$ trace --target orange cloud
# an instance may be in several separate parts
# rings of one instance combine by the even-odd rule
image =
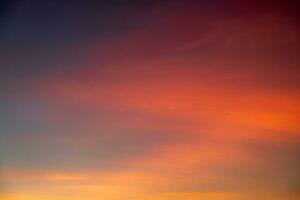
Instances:
[[[92,158],[105,157],[103,162],[112,158],[99,153],[106,140],[100,141],[105,136],[117,141],[109,150],[121,155],[122,146],[134,146],[132,140],[139,135],[145,142],[131,152],[115,158],[112,169],[102,169],[102,160],[98,163],[101,169],[95,170],[98,166],[70,172],[63,170],[57,172],[10,170],[4,173],[4,180],[16,184],[16,197],[7,196],[3,199],[29,200],[42,199],[89,199],[118,200],[122,199],[153,200],[193,199],[210,200],[233,200],[268,199],[289,200],[293,198],[277,195],[271,188],[276,186],[265,187],[261,181],[267,168],[272,166],[275,162],[257,154],[255,146],[251,148],[245,147],[245,143],[261,143],[266,145],[289,144],[299,140],[300,98],[297,84],[299,71],[291,60],[292,52],[285,53],[288,48],[298,42],[297,32],[284,16],[261,13],[260,18],[251,14],[238,18],[229,14],[212,16],[191,5],[176,4],[172,7],[164,6],[155,10],[144,25],[137,30],[128,31],[99,44],[96,40],[82,56],[82,62],[74,72],[62,77],[51,77],[33,81],[36,96],[48,106],[50,110],[43,122],[59,122],[73,127],[70,132],[76,129],[80,134],[67,136],[74,140],[69,140],[63,136],[41,139],[27,138],[45,144],[59,144],[64,147],[93,154]],[[164,142],[155,141],[148,146],[147,136],[153,134],[162,135],[166,138]],[[82,116],[82,111],[92,111],[93,117]],[[295,161],[291,158],[286,164],[295,167]],[[288,176],[290,172],[284,170],[279,176]],[[26,183],[34,184],[27,188]],[[275,151],[269,153],[272,157]],[[254,190],[261,187],[259,191]]]

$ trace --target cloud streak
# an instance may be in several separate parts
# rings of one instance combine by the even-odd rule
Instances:
[[[299,144],[300,140],[299,113],[299,59],[295,52],[299,49],[299,34],[291,15],[281,10],[283,5],[275,3],[259,7],[249,4],[230,3],[224,7],[222,1],[197,3],[189,2],[159,2],[154,0],[152,4],[112,4],[82,5],[64,4],[60,6],[63,11],[80,10],[79,14],[57,11],[60,16],[66,16],[68,22],[80,21],[79,25],[69,25],[57,39],[51,37],[58,48],[70,49],[60,42],[72,29],[78,31],[71,35],[79,40],[69,41],[78,53],[76,57],[68,56],[56,57],[47,51],[38,56],[40,60],[23,60],[15,42],[4,63],[11,63],[14,67],[2,81],[3,94],[0,107],[4,112],[0,114],[2,121],[0,137],[1,178],[7,189],[0,192],[4,200],[67,199],[93,199],[116,200],[123,199],[162,200],[181,199],[234,200],[263,199],[292,200],[298,197],[297,188],[299,184]],[[44,9],[38,4],[30,8],[21,7],[19,11],[25,18],[23,23],[16,15],[15,25],[19,27],[29,23],[33,33],[24,32],[35,38],[34,28],[41,26],[28,15]],[[113,13],[96,14],[93,7],[98,6],[113,10]],[[45,66],[24,68],[20,76],[15,74],[24,65],[33,66],[32,63],[49,63]],[[53,21],[49,14],[45,14],[43,20]],[[12,37],[26,37],[15,32]],[[46,42],[41,45],[47,48],[53,47]],[[62,28],[63,22],[52,25]],[[127,16],[120,24],[120,16]],[[35,44],[35,40],[30,38],[29,43]],[[15,62],[10,62],[10,57],[16,58]],[[139,20],[130,21],[137,16]],[[18,57],[23,62],[20,66]],[[213,10],[216,5],[218,12]],[[88,24],[89,19],[95,20]],[[50,33],[57,33],[51,29]]]

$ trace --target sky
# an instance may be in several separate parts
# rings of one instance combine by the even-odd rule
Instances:
[[[300,198],[300,51],[299,8],[296,1],[201,0],[127,0],[80,1],[74,0],[0,0],[0,200],[11,200],[212,200],[296,200]]]

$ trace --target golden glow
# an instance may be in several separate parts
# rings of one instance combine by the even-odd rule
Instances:
[[[5,147],[15,160],[1,170],[1,178],[7,187],[0,191],[0,199],[7,200],[295,200],[300,197],[296,191],[299,184],[298,159],[300,131],[300,96],[297,84],[299,77],[292,61],[294,50],[287,55],[286,49],[296,46],[298,39],[295,28],[287,23],[284,17],[276,13],[235,17],[235,10],[226,17],[214,16],[198,7],[184,1],[182,6],[176,3],[170,7],[156,7],[138,29],[124,31],[100,42],[94,41],[83,50],[79,63],[69,75],[40,77],[27,83],[32,89],[32,97],[20,106],[12,106],[18,111],[29,119],[32,113],[36,115],[30,127],[25,126],[13,140],[13,148]],[[17,152],[22,155],[27,149],[29,153],[25,156],[16,156]],[[26,106],[31,99],[35,100],[34,105]]]

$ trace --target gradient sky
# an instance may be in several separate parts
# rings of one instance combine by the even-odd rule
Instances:
[[[300,200],[300,43],[298,5],[289,1],[267,1],[205,0],[201,1],[183,0],[108,1],[10,0],[0,2],[0,200],[200,200]]]

